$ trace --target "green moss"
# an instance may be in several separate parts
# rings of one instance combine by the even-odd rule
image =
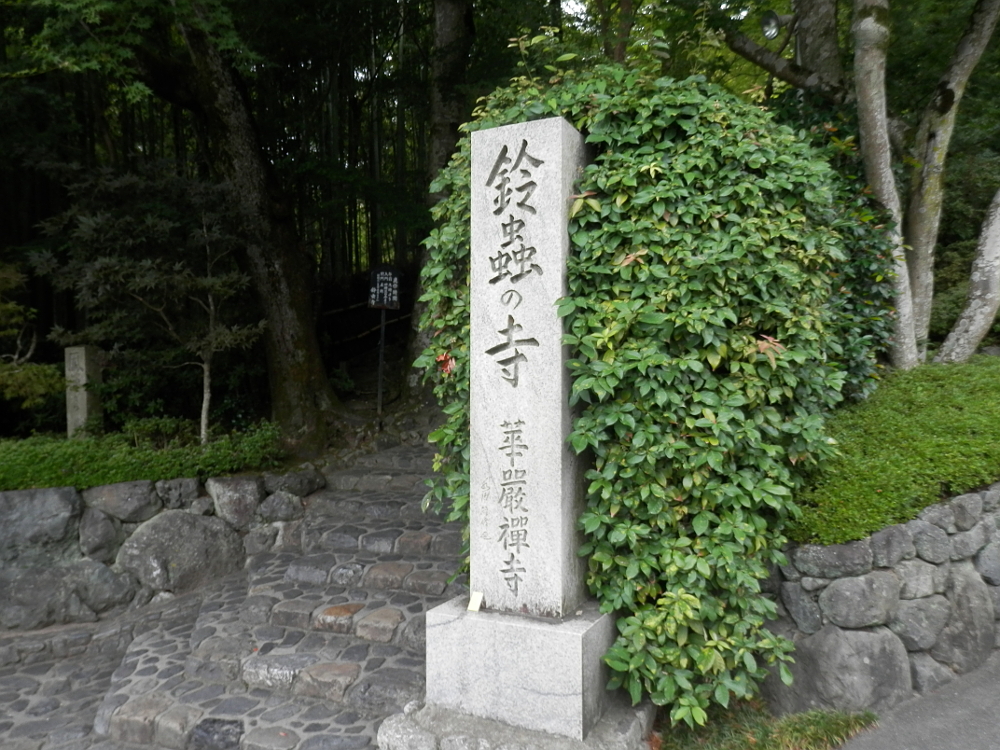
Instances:
[[[1000,358],[978,357],[963,365],[925,365],[912,371],[891,375],[874,395],[864,403],[839,411],[827,424],[829,434],[839,443],[841,456],[830,463],[796,499],[803,513],[788,534],[797,541],[833,544],[860,539],[888,525],[914,519],[922,509],[951,496],[972,490],[1000,479]]]

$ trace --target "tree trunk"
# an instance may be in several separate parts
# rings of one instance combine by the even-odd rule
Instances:
[[[896,316],[890,354],[894,367],[906,370],[919,364],[914,328],[912,295],[900,228],[902,224],[901,202],[891,167],[891,152],[885,84],[886,50],[889,40],[888,17],[888,0],[855,0],[852,29],[855,45],[854,67],[858,109],[861,150],[868,182],[875,196],[890,212],[896,226],[893,232],[895,243],[894,256]]]
[[[435,0],[435,48],[431,68],[431,128],[427,162],[428,182],[433,181],[439,172],[449,161],[459,137],[458,127],[468,115],[466,99],[461,87],[465,79],[468,57],[474,37],[471,0]],[[411,364],[429,345],[432,332],[420,329],[419,323],[424,307],[419,300],[422,295],[422,286],[418,280],[408,348],[408,359]],[[430,396],[421,387],[419,373],[411,369],[407,378],[407,389],[411,397],[425,400]],[[428,201],[432,206],[442,195],[428,192]],[[426,249],[421,250],[421,268],[426,264]]]
[[[922,353],[926,349],[933,295],[933,266],[944,194],[943,181],[944,166],[959,105],[969,78],[988,44],[1000,15],[1000,0],[979,0],[974,7],[966,30],[956,49],[948,68],[940,80],[930,102],[924,111],[917,135],[914,154],[917,164],[912,173],[909,204],[906,216],[905,240],[910,249],[908,259],[913,293],[915,334]]]
[[[842,90],[844,86],[844,76],[838,44],[837,15],[837,0],[797,0],[793,3],[796,18],[794,31],[796,43],[796,63],[803,68],[817,75],[825,87],[835,90]]]
[[[304,255],[299,248],[291,210],[280,200],[253,123],[249,105],[235,71],[223,59],[219,51],[201,31],[181,25],[180,29],[195,69],[194,95],[207,123],[215,169],[230,182],[242,210],[249,240],[246,249],[250,274],[266,314],[265,339],[273,416],[293,451],[307,455],[323,448],[327,439],[334,405],[338,403],[326,376],[312,320],[310,272]]]
[[[972,355],[993,324],[1000,304],[1000,191],[996,192],[992,200],[982,227],[971,274],[969,291],[966,305],[934,360],[938,362],[963,362]]]

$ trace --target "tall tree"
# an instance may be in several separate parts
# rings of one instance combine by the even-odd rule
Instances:
[[[809,32],[798,41],[808,51],[792,62],[751,41],[723,11],[714,16],[732,50],[797,88],[812,90],[839,104],[852,92],[858,108],[861,146],[867,178],[876,196],[894,216],[897,234],[896,294],[897,314],[892,353],[893,364],[904,369],[917,365],[924,357],[933,296],[933,265],[943,200],[944,167],[960,103],[969,80],[992,37],[1000,14],[1000,0],[977,0],[969,14],[967,25],[933,91],[925,92],[926,102],[915,137],[906,147],[913,166],[908,192],[897,185],[893,170],[896,144],[900,143],[900,124],[889,112],[886,73],[891,37],[889,0],[855,0],[851,33],[854,46],[854,91],[848,93],[836,80],[834,60],[840,58],[835,26],[828,21],[833,0],[795,0],[795,27]],[[970,356],[978,343],[965,333],[963,357]],[[989,262],[978,265],[980,274],[995,267]],[[910,195],[906,211],[901,196]],[[988,284],[978,294],[987,294]],[[990,241],[979,246],[989,249]],[[950,356],[960,357],[956,349]]]

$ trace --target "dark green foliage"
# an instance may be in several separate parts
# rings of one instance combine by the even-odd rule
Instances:
[[[671,721],[702,724],[709,705],[751,695],[767,664],[785,659],[791,646],[762,628],[775,606],[759,592],[769,564],[781,559],[782,527],[797,511],[790,499],[804,472],[833,453],[823,430],[823,414],[840,400],[845,379],[862,391],[874,364],[872,349],[860,339],[846,364],[837,307],[829,304],[833,274],[846,257],[841,229],[856,226],[832,204],[837,185],[821,156],[766,114],[695,78],[680,82],[646,76],[641,71],[602,66],[588,72],[560,74],[545,87],[523,79],[489,99],[469,130],[560,114],[585,133],[597,156],[584,172],[568,225],[575,252],[569,267],[570,295],[559,304],[575,354],[573,398],[582,408],[571,438],[574,447],[595,456],[582,526],[587,535],[588,583],[606,611],[620,610],[619,639],[605,659],[615,673],[612,684],[671,708]],[[441,224],[427,241],[431,257],[423,275],[429,306],[423,323],[439,333],[417,364],[432,372],[449,421],[431,437],[439,444],[442,476],[426,498],[429,505],[451,504],[452,518],[465,518],[468,507],[468,184],[469,138],[436,185],[450,194],[435,210]]]
[[[276,469],[282,458],[279,430],[269,423],[262,423],[244,432],[218,438],[203,446],[187,444],[183,439],[169,439],[156,427],[175,429],[177,425],[137,424],[133,434],[118,433],[102,437],[66,438],[40,437],[0,441],[0,491],[59,486],[74,486],[80,490],[95,486],[134,480],[156,480],[181,477],[198,477],[203,480],[209,477],[226,475],[248,470]]]
[[[840,454],[817,476],[812,485],[795,496],[803,514],[789,532],[796,541],[830,544],[860,539],[890,524],[908,521],[929,505],[1000,479],[1000,357],[977,357],[964,364],[926,365],[911,371],[892,374],[868,400],[840,411],[828,422],[828,431],[837,440]]]
[[[746,701],[735,705],[728,711],[712,710],[708,726],[695,728],[677,727],[663,732],[660,750],[688,750],[695,747],[701,750],[833,750],[858,733],[877,724],[874,713],[848,714],[837,712],[814,711],[777,718],[772,715],[762,701]]]

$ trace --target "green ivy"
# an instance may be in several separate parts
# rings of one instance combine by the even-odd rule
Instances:
[[[835,316],[837,293],[830,283],[847,256],[839,227],[853,226],[834,200],[837,187],[828,163],[792,130],[775,124],[768,114],[697,78],[674,82],[615,65],[557,74],[546,84],[520,78],[485,101],[467,131],[559,114],[584,133],[596,156],[582,175],[568,224],[574,252],[568,270],[570,294],[558,304],[573,351],[573,401],[581,406],[570,441],[576,450],[594,456],[582,525],[587,540],[581,552],[589,558],[588,585],[606,611],[619,611],[619,638],[604,659],[614,672],[611,685],[670,707],[671,721],[704,724],[708,705],[751,695],[771,664],[777,663],[784,678],[791,645],[763,628],[776,609],[759,589],[770,565],[781,561],[784,524],[799,513],[791,498],[807,470],[831,456],[835,449],[823,432],[824,414],[840,400],[845,381],[858,388],[875,368],[874,353],[857,339],[849,360]],[[431,377],[448,419],[430,438],[438,444],[438,477],[424,501],[458,519],[468,518],[469,137],[432,189],[449,194],[433,211],[438,225],[426,242],[430,260],[422,273],[427,307],[422,323],[436,332],[432,345],[417,362]]]

